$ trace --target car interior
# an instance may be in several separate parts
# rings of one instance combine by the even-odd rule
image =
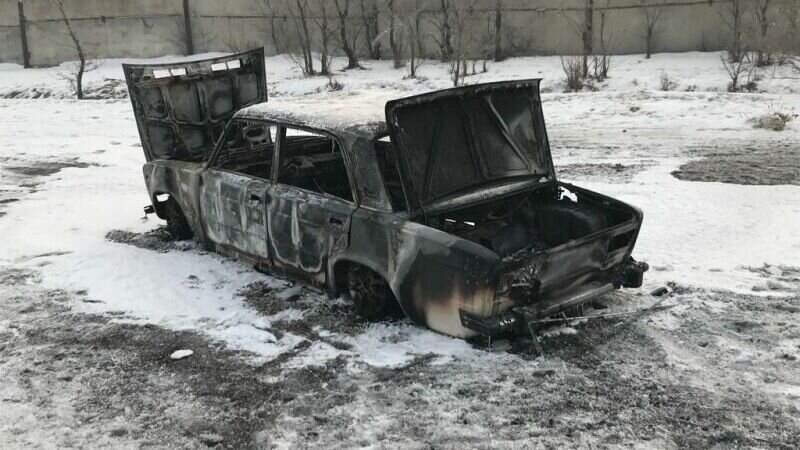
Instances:
[[[336,140],[324,134],[286,127],[286,131],[278,175],[278,182],[318,193],[328,194],[349,201],[354,201],[342,152]],[[225,136],[224,146],[215,162],[216,167],[265,179],[271,179],[274,151],[277,138],[277,125],[261,121],[235,120]]]

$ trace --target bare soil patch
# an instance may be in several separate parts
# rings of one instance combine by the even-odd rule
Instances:
[[[595,164],[587,163],[577,163],[557,166],[557,172],[559,179],[563,179],[571,181],[600,181],[614,183],[627,183],[636,175],[641,172],[647,167],[643,164],[634,164],[626,165],[622,164],[600,163]]]
[[[681,180],[689,181],[717,182],[747,185],[800,185],[800,149],[794,144],[784,144],[779,146],[766,149],[758,148],[748,148],[734,149],[724,152],[714,152],[706,155],[700,159],[690,161],[683,165],[677,170],[672,172],[673,176]]]

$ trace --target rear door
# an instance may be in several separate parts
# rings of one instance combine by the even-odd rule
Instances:
[[[224,129],[225,124],[238,109],[267,100],[264,54],[262,48],[243,53],[203,60],[189,60],[160,64],[122,64],[146,160],[163,159],[174,159],[196,161],[204,161],[208,159]]]
[[[278,136],[278,155],[276,159],[275,183],[268,189],[267,223],[271,247],[271,256],[274,263],[289,271],[310,275],[314,281],[322,282],[329,256],[338,249],[343,249],[348,246],[350,219],[356,208],[352,185],[340,141],[329,134],[290,127],[281,127]]]

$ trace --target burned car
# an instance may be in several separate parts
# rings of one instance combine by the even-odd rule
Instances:
[[[166,220],[169,231],[179,240],[193,237],[213,250],[253,264],[258,269],[302,278],[334,295],[351,296],[357,313],[374,320],[401,312],[416,323],[458,338],[529,330],[528,323],[582,304],[619,287],[640,287],[646,266],[630,257],[642,222],[642,213],[632,205],[556,180],[539,95],[539,80],[497,82],[449,89],[376,104],[340,95],[267,101],[263,50],[182,64],[126,65],[124,69],[146,160],[144,178],[152,203],[145,209]]]

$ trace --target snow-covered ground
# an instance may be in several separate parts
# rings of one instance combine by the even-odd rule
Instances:
[[[268,276],[191,244],[166,241],[156,218],[142,219],[141,209],[148,201],[141,174],[142,150],[127,99],[72,101],[58,68],[22,70],[18,65],[0,64],[0,99],[0,105],[0,370],[0,423],[0,439],[10,445],[77,446],[216,443],[235,447],[253,442],[281,447],[386,445],[423,446],[629,445],[664,447],[729,445],[788,446],[800,438],[800,232],[800,121],[790,122],[783,132],[754,128],[751,119],[775,112],[793,114],[800,109],[800,83],[784,67],[761,69],[758,94],[725,93],[727,78],[717,53],[614,57],[610,78],[591,91],[565,95],[558,57],[515,58],[489,67],[488,73],[468,78],[468,82],[543,77],[544,108],[559,177],[639,206],[646,216],[634,256],[651,264],[643,290],[610,293],[601,303],[615,311],[654,304],[647,291],[670,284],[672,308],[627,322],[598,321],[554,329],[543,340],[547,355],[535,359],[524,342],[500,343],[491,350],[402,323],[363,324],[351,316],[346,300],[331,299],[291,281]],[[327,78],[303,78],[286,57],[267,58],[269,93],[272,98],[318,100],[396,93],[398,97],[449,86],[445,65],[428,61],[414,80],[387,62],[365,62],[366,69],[335,74],[343,90],[329,91]],[[120,60],[107,60],[89,76],[89,85],[114,98],[124,93]],[[689,169],[703,171],[704,183],[672,175]],[[168,357],[177,349],[193,349],[196,354],[175,362]],[[676,83],[672,91],[659,91],[662,71]],[[110,396],[122,404],[98,400]]]

